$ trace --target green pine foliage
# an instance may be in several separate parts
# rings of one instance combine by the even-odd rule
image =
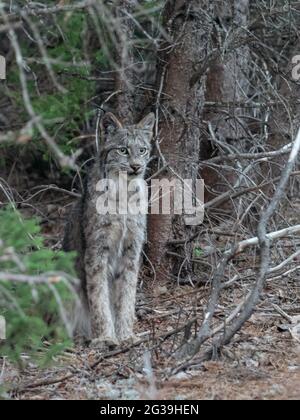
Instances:
[[[88,14],[79,11],[67,15],[63,14],[55,20],[49,20],[43,28],[38,24],[38,20],[34,23],[39,27],[40,35],[44,42],[48,58],[50,60],[57,83],[63,88],[62,92],[54,85],[49,75],[37,44],[32,44],[29,38],[23,37],[19,39],[23,57],[27,65],[26,69],[27,82],[32,105],[36,114],[41,118],[46,129],[64,153],[70,154],[78,149],[77,137],[81,135],[84,122],[90,120],[94,111],[90,101],[96,91],[95,82],[91,80],[92,72],[92,62],[105,62],[101,50],[91,51],[88,59],[86,50],[85,39],[88,26]],[[21,126],[28,121],[28,115],[24,105],[17,64],[14,60],[10,65],[7,72],[7,86],[4,93],[11,101],[18,110],[18,125]],[[49,161],[52,156],[39,132],[35,129],[33,139],[26,147],[30,147],[41,152],[45,160]]]
[[[62,280],[63,276],[62,272],[68,273],[67,277],[74,275],[73,260],[75,255],[52,251],[45,247],[38,223],[36,219],[24,220],[20,214],[11,207],[0,210],[0,273],[20,274],[28,276],[40,276],[51,272],[52,284],[40,284],[5,281],[0,281],[0,315],[5,317],[7,325],[6,340],[0,344],[0,356],[7,356],[11,361],[21,363],[21,357],[24,353],[28,356],[33,356],[41,363],[48,363],[53,356],[61,351],[70,344],[70,338],[67,333],[65,326],[61,319],[59,307],[54,289],[58,294],[65,310],[71,307],[74,295],[66,283]],[[53,345],[46,348],[43,344],[46,340]]]

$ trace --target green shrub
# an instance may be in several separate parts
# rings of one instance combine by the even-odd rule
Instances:
[[[10,207],[0,210],[0,273],[8,277],[0,282],[0,315],[6,318],[7,327],[6,340],[0,344],[0,354],[8,357],[11,361],[21,363],[23,353],[41,363],[46,363],[56,354],[71,344],[70,337],[61,316],[61,311],[69,309],[75,296],[70,285],[69,279],[74,275],[73,261],[74,255],[55,251],[45,248],[38,223],[36,219],[24,220],[18,212]],[[9,275],[21,275],[36,278],[43,276],[50,280],[46,283],[37,284],[34,282],[12,282]],[[44,340],[51,343],[50,347],[44,347]]]

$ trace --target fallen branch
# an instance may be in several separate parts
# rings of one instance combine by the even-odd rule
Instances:
[[[242,253],[245,249],[251,246],[255,246],[259,245],[259,237],[253,237],[242,241],[237,244],[234,249],[234,254],[232,254],[233,250],[232,248],[226,251],[223,250],[223,254],[232,258],[238,254]],[[275,240],[290,236],[300,232],[300,225],[295,225],[278,231],[272,232],[267,234],[267,239],[271,242],[275,241]],[[208,257],[212,255],[216,254],[216,252],[222,252],[220,249],[211,247],[208,251],[205,252],[204,257]],[[277,271],[283,266],[281,265],[278,267],[276,267],[270,270],[270,272]],[[288,262],[300,254],[298,252],[289,258]],[[183,241],[178,241],[179,244],[184,243]],[[200,258],[198,262],[201,262]],[[286,265],[285,261],[283,264]]]
[[[22,393],[41,387],[45,386],[52,385],[64,382],[72,378],[77,374],[75,373],[71,373],[62,377],[53,379],[45,380],[38,381],[31,384],[24,385],[23,387],[17,386],[18,387],[14,387],[9,391],[13,394],[18,394]]]
[[[10,392],[17,394],[23,393],[40,387],[61,383],[71,379],[77,375],[82,374],[82,370],[76,370],[75,372],[67,374],[58,378],[38,381],[33,383],[29,383],[22,386],[18,386],[11,388]],[[127,353],[134,348],[138,347],[142,344],[149,342],[153,338],[149,336],[125,347],[114,350],[100,356],[96,361],[91,364],[89,368],[93,370],[98,366],[104,361],[113,357],[117,356],[121,354]],[[198,320],[198,317],[194,317],[186,323],[179,327],[173,330],[155,337],[155,341],[163,341],[172,336],[186,329],[190,325],[191,325]]]
[[[22,130],[14,132],[13,131],[9,131],[5,133],[0,133],[0,143],[17,143],[22,144],[26,143],[32,139],[33,133],[32,126],[32,122],[29,122]]]
[[[284,195],[289,179],[294,167],[300,148],[300,128],[298,133],[291,152],[285,169],[282,174],[281,179],[274,195],[266,211],[263,211],[261,217],[258,228],[258,237],[260,248],[260,254],[261,262],[257,280],[250,294],[246,299],[240,314],[234,322],[229,326],[227,326],[226,330],[221,338],[217,339],[213,344],[214,350],[219,349],[230,342],[233,336],[240,330],[247,320],[249,320],[259,301],[265,282],[268,273],[270,269],[270,246],[271,240],[266,232],[267,226],[271,218],[274,214],[278,206]]]
[[[87,0],[79,2],[69,5],[63,5],[63,4],[51,7],[40,7],[41,3],[36,4],[32,3],[30,5],[23,8],[19,10],[15,13],[11,13],[7,15],[10,19],[12,18],[19,17],[20,13],[21,12],[29,16],[46,15],[50,15],[63,12],[69,12],[81,10],[85,9],[92,6],[97,3],[98,0]]]
[[[274,267],[270,268],[268,274],[272,274],[279,271],[291,262],[295,260],[296,258],[300,256],[300,250],[299,250],[290,256],[285,260],[278,265]]]
[[[296,225],[274,232],[273,232],[266,234],[266,236],[267,240],[271,242],[277,239],[278,239],[292,235],[300,232],[300,225]],[[254,237],[249,239],[248,239],[241,242],[237,245],[236,250],[236,254],[240,253],[246,249],[247,248],[251,246],[259,245],[260,241],[259,237]],[[226,251],[226,254],[231,252],[230,251]]]
[[[205,166],[213,163],[217,163],[227,161],[237,160],[240,161],[243,159],[248,160],[267,159],[281,156],[290,153],[292,147],[292,143],[290,143],[278,150],[269,152],[251,153],[247,153],[231,154],[225,155],[223,154],[205,161],[202,161],[200,165],[201,165]]]
[[[24,283],[35,284],[56,284],[62,281],[62,277],[58,275],[52,275],[46,276],[48,275],[38,276],[32,276],[20,274],[14,274],[10,273],[0,272],[0,281],[7,281]]]
[[[198,333],[197,338],[187,343],[180,352],[180,356],[187,357],[191,360],[199,351],[203,343],[212,336],[211,323],[216,310],[221,284],[220,278],[223,274],[228,263],[237,252],[243,250],[245,247],[256,244],[260,246],[260,268],[256,282],[240,309],[239,314],[230,326],[226,325],[226,329],[222,337],[214,340],[211,349],[203,355],[204,360],[222,347],[230,342],[232,338],[242,327],[251,316],[260,298],[265,282],[268,273],[270,269],[270,245],[272,240],[286,235],[300,231],[300,225],[294,226],[271,234],[267,234],[267,227],[279,204],[283,197],[300,149],[300,128],[298,134],[294,143],[286,166],[283,172],[274,196],[266,210],[262,212],[258,228],[258,236],[234,246],[224,254],[222,262],[218,266],[217,271],[212,280],[212,291],[204,317],[204,321]],[[179,369],[185,369],[189,364],[184,363]]]
[[[239,191],[232,192],[231,190],[219,195],[205,204],[204,207],[205,210],[214,209],[221,206],[222,205],[231,200],[237,199],[238,198],[249,193],[258,191],[262,189],[270,184],[275,182],[280,181],[280,177],[277,177],[277,178],[266,181],[257,186],[242,189]],[[291,173],[290,177],[295,177],[300,175],[300,171],[295,171]]]

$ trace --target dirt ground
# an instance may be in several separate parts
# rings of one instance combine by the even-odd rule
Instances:
[[[88,348],[73,348],[54,360],[51,366],[43,370],[31,363],[21,372],[4,360],[0,358],[0,383],[4,384],[8,398],[37,400],[138,399],[206,399],[226,400],[231,399],[264,400],[296,400],[300,398],[300,344],[299,335],[291,333],[292,325],[274,308],[275,304],[290,317],[296,317],[300,315],[299,296],[299,270],[285,277],[279,276],[267,281],[260,303],[250,320],[228,346],[211,361],[201,362],[195,358],[188,368],[184,368],[176,352],[185,338],[191,338],[198,331],[210,291],[209,274],[200,267],[198,277],[201,281],[198,285],[179,285],[172,280],[165,285],[149,287],[149,273],[141,272],[142,283],[138,293],[136,333],[141,342],[139,346],[127,347],[103,354]],[[50,196],[47,202],[43,196],[35,206],[44,215],[43,230],[49,246],[55,249],[60,247],[65,216],[70,206],[63,198]],[[255,279],[250,276],[228,286],[222,293],[214,321],[215,326],[232,312],[250,290]],[[234,270],[245,269],[246,264],[252,268],[256,261],[242,254],[235,262]],[[186,328],[179,333],[162,339],[167,333],[185,325],[187,321],[199,317],[190,330]]]
[[[37,366],[29,365],[21,374],[2,360],[0,368],[2,379],[10,390],[9,395],[15,399],[85,400],[90,399],[145,399],[240,400],[296,400],[300,398],[300,344],[293,339],[289,331],[283,331],[286,321],[275,312],[266,310],[266,300],[261,305],[248,324],[229,346],[225,347],[217,360],[197,364],[197,357],[193,366],[185,370],[180,370],[181,363],[173,352],[178,343],[178,335],[162,342],[154,338],[184,322],[184,314],[178,325],[178,313],[175,309],[180,301],[181,306],[190,307],[192,298],[203,294],[203,290],[190,290],[186,287],[178,287],[162,295],[153,297],[143,304],[143,311],[137,326],[140,338],[150,339],[134,349],[123,348],[121,353],[113,356],[114,352],[106,353],[104,360],[95,367],[90,368],[102,355],[91,349],[71,349],[55,361],[54,366],[41,371]],[[146,308],[155,308],[152,312]]]

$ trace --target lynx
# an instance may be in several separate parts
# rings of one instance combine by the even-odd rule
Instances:
[[[116,180],[120,172],[125,173],[129,180],[143,181],[150,157],[152,136],[155,120],[154,114],[150,114],[137,125],[126,127],[111,113],[106,113],[102,120],[101,128],[103,143],[99,155],[86,180],[83,196],[74,208],[66,229],[65,238],[63,248],[67,251],[77,250],[77,256],[76,268],[81,281],[80,292],[83,311],[75,316],[75,334],[88,340],[96,347],[110,346],[134,339],[133,329],[135,317],[135,310],[136,292],[141,255],[146,233],[146,216],[142,214],[136,215],[107,214],[103,215],[99,214],[96,209],[98,195],[95,188],[101,178]]]

